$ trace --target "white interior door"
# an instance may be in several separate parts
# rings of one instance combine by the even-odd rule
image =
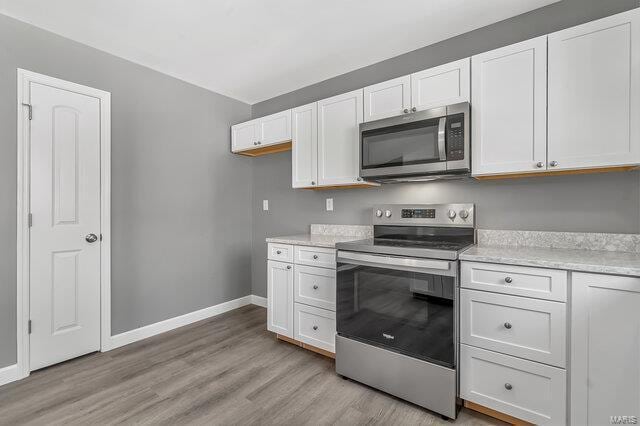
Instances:
[[[32,323],[30,339],[30,369],[34,370],[100,349],[100,104],[99,99],[58,88],[31,82],[30,87],[30,102],[33,108],[33,118],[30,122],[31,174],[31,201],[32,225],[30,235],[30,316]]]

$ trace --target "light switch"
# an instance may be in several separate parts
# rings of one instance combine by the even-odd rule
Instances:
[[[267,200],[263,200],[263,211],[268,211],[269,209],[269,201]]]
[[[327,198],[326,201],[326,211],[333,211],[333,199],[331,198]]]

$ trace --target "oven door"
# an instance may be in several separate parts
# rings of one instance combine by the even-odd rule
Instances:
[[[411,114],[360,124],[360,171],[362,177],[376,177],[426,174],[447,171],[447,161],[445,131],[447,110],[443,107]]]
[[[362,253],[339,251],[337,272],[337,332],[341,336],[391,350],[454,369],[456,364],[457,265],[457,261],[447,261],[374,255]]]

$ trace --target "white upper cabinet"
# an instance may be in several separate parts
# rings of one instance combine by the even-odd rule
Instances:
[[[548,158],[550,169],[571,169],[627,165],[640,163],[640,9],[630,11],[557,32],[549,35],[548,94]]]
[[[317,183],[317,159],[318,137],[317,104],[316,102],[296,108],[292,110],[292,188],[316,187]]]
[[[416,73],[411,75],[411,99],[412,107],[417,111],[463,102],[469,101],[470,97],[470,57]]]
[[[403,114],[410,111],[411,107],[411,76],[407,75],[370,86],[364,88],[364,122],[372,121]]]
[[[472,57],[472,172],[474,176],[508,173],[546,171],[546,72],[547,40],[544,36],[481,54]]]
[[[237,152],[255,148],[258,139],[257,134],[257,119],[243,123],[237,124],[232,126],[232,152]]]
[[[325,186],[357,184],[363,180],[359,177],[359,125],[363,120],[363,89],[354,91],[318,101],[318,184]]]
[[[291,110],[287,110],[257,119],[258,124],[257,141],[259,146],[263,146],[278,143],[282,143],[291,140]]]
[[[611,424],[611,416],[640,416],[640,309],[640,279],[635,277],[610,276],[597,274],[572,273],[571,370],[571,425],[598,425]]]

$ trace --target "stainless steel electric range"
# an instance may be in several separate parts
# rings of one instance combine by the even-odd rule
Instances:
[[[399,397],[451,418],[457,416],[458,372],[458,311],[459,307],[458,254],[475,242],[474,204],[434,205],[383,205],[373,209],[374,235],[372,239],[337,244],[337,309],[336,368],[337,373]]]

